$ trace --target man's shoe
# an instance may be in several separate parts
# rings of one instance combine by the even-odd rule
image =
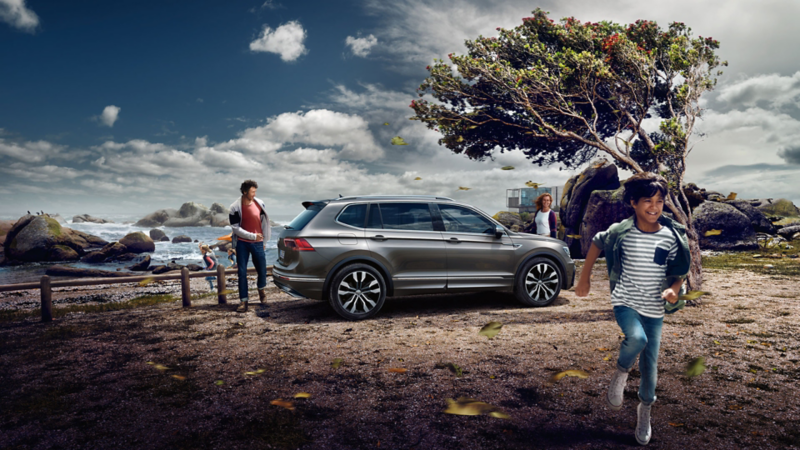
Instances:
[[[236,312],[244,313],[245,312],[248,310],[248,302],[241,302],[239,306],[237,307]]]
[[[637,423],[635,431],[635,437],[638,443],[642,445],[647,445],[651,438],[650,414],[651,410],[651,405],[645,405],[641,402],[637,408]]]
[[[622,371],[617,368],[611,380],[606,398],[608,407],[614,410],[620,410],[623,402],[623,394],[628,375],[628,371]]]
[[[259,289],[258,291],[259,299],[261,304],[266,304],[266,293],[265,289]]]

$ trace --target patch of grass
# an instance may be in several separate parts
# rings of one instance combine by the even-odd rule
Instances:
[[[766,275],[779,276],[796,276],[800,275],[800,258],[792,258],[788,256],[797,254],[797,248],[789,249],[775,247],[770,249],[765,250],[763,254],[756,252],[727,252],[714,256],[702,256],[702,262],[703,268],[707,269],[728,270],[747,270],[754,273]],[[769,255],[781,255],[781,258],[770,258]],[[765,264],[773,266],[772,268],[764,268]],[[760,255],[757,259],[753,257]]]
[[[74,312],[93,313],[131,309],[176,301],[177,299],[171,295],[167,294],[161,295],[148,295],[142,296],[123,302],[113,302],[100,304],[80,305],[70,305],[60,308],[53,308],[52,314],[54,318],[62,317]],[[0,323],[19,321],[29,318],[36,317],[41,317],[41,308],[30,310],[8,310],[0,311]]]

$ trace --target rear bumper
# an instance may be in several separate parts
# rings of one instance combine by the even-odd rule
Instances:
[[[320,300],[323,298],[322,292],[325,279],[321,278],[296,276],[297,275],[283,273],[273,268],[273,282],[283,291],[297,298],[306,298]]]

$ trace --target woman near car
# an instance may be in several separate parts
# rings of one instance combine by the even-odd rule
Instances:
[[[557,228],[556,216],[554,211],[550,208],[552,204],[552,196],[548,193],[543,193],[535,201],[535,203],[537,210],[534,215],[534,219],[532,225],[532,233],[539,235],[548,236],[556,238]]]

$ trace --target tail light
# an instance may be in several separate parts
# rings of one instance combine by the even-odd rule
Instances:
[[[302,251],[316,251],[313,247],[306,239],[302,238],[284,238],[284,245],[287,250]]]

